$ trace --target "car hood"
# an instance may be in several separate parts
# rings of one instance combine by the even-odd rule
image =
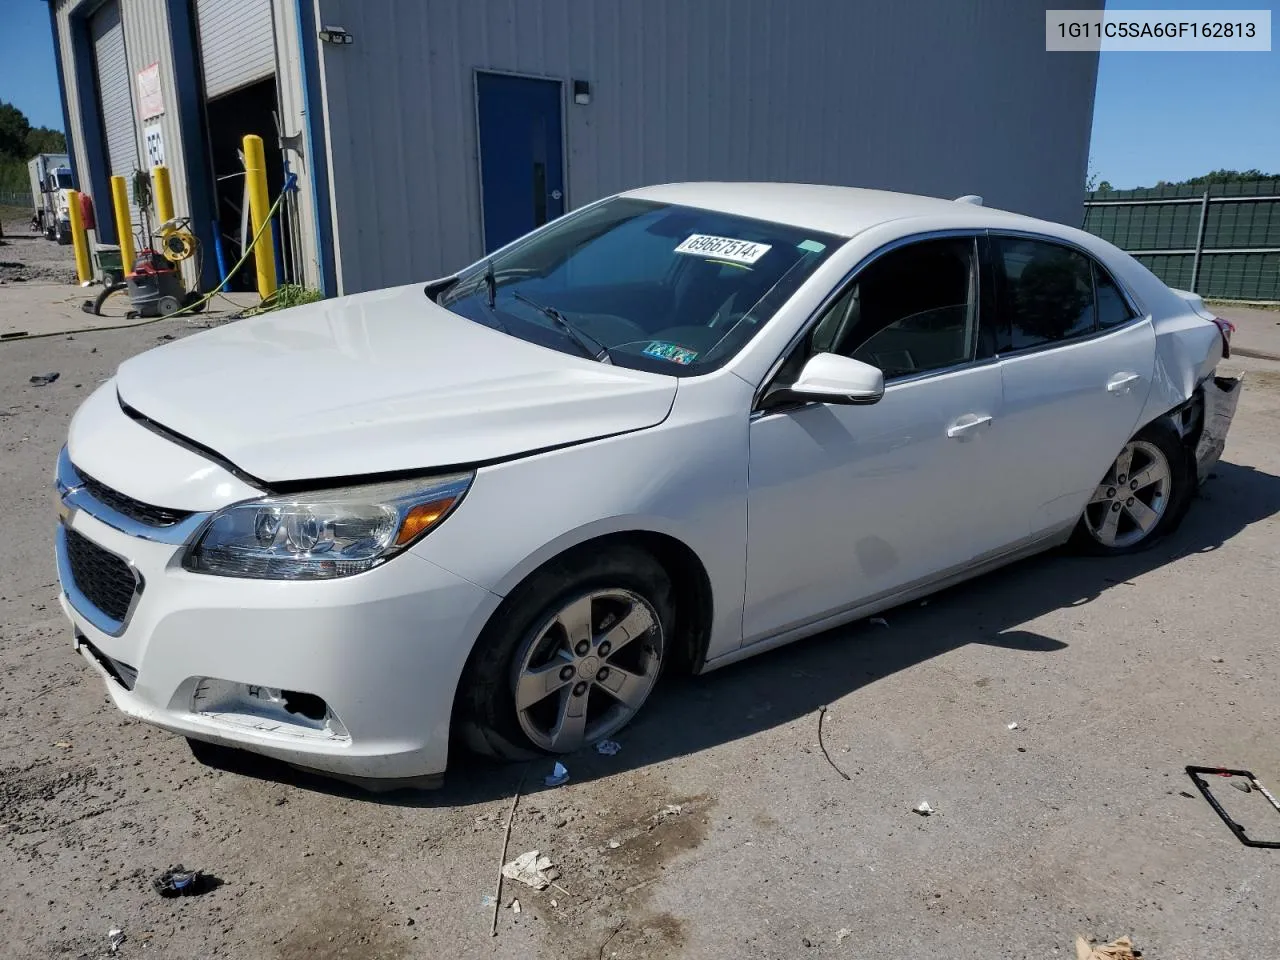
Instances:
[[[678,385],[675,378],[612,366],[532,344],[453,314],[430,301],[419,284],[325,301],[234,323],[146,352],[121,364],[116,380],[120,400],[154,423],[221,456],[247,474],[266,482],[335,478],[479,463],[654,426],[669,414]]]

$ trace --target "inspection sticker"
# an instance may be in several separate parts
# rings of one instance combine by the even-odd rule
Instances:
[[[643,350],[644,354],[686,366],[698,356],[698,352],[675,344],[663,341],[653,341]]]
[[[719,259],[749,265],[755,263],[771,249],[771,245],[717,236],[696,234],[690,236],[674,249],[675,253],[715,257]]]

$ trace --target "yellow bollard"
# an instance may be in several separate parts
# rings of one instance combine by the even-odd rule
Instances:
[[[152,167],[153,193],[157,217],[160,224],[164,224],[174,218],[173,198],[168,168],[162,164]]]
[[[261,298],[265,299],[273,294],[277,287],[274,252],[274,239],[270,228],[262,230],[270,207],[268,194],[263,143],[261,136],[250,134],[243,138],[246,178],[250,209],[252,236],[262,235],[254,249],[255,255],[258,291]]]
[[[124,176],[111,176],[111,184],[116,228],[123,272],[127,275],[134,272],[136,265],[127,185]]]
[[[75,256],[78,280],[81,285],[87,284],[92,278],[88,240],[83,220],[81,208],[81,194],[75,190],[69,190],[68,195],[68,202],[71,230]]]

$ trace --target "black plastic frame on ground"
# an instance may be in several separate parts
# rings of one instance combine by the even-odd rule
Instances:
[[[1272,793],[1258,781],[1252,772],[1244,770],[1188,765],[1185,769],[1199,790],[1223,821],[1243,844],[1250,847],[1280,849],[1280,841],[1266,841],[1254,840],[1247,835],[1246,828],[1233,819],[1225,810],[1211,792],[1207,783],[1201,775],[1211,775],[1221,777],[1240,777],[1247,778],[1252,788],[1260,792],[1270,803],[1275,810],[1280,814],[1280,803]]]

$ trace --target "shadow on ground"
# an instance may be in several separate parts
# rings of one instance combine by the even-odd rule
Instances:
[[[1084,558],[1057,551],[1018,563],[934,595],[923,608],[918,602],[886,612],[889,628],[864,621],[832,630],[701,677],[672,677],[663,682],[639,718],[620,735],[625,748],[614,757],[602,757],[589,748],[565,759],[576,782],[603,778],[749,736],[807,715],[883,678],[969,644],[985,644],[1009,650],[1050,654],[1067,646],[1059,640],[1021,629],[1021,625],[1053,610],[1089,604],[1107,590],[1186,555],[1216,550],[1247,526],[1280,512],[1280,478],[1243,466],[1221,463],[1177,531],[1145,552],[1114,558]],[[454,755],[445,787],[435,791],[398,791],[374,794],[241,751],[218,750],[214,765],[240,774],[367,801],[407,806],[462,806],[510,796],[522,776],[521,766],[497,766]],[[539,792],[552,759],[531,763],[522,791]]]

